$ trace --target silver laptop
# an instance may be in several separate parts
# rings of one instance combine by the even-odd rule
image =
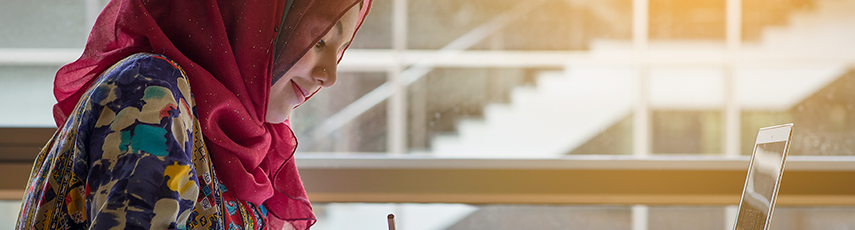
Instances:
[[[736,219],[733,230],[768,230],[770,223],[785,164],[787,153],[789,148],[793,123],[769,127],[761,128],[756,139],[754,148]]]

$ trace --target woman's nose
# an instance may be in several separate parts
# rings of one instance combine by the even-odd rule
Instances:
[[[334,85],[337,79],[337,55],[333,54],[322,54],[319,59],[317,64],[313,70],[313,75],[316,80],[320,82],[322,87],[330,87]]]

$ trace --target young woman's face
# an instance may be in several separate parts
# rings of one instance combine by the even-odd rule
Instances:
[[[288,119],[293,108],[301,104],[313,93],[323,87],[332,87],[336,81],[336,70],[338,54],[342,52],[351,40],[358,21],[360,7],[356,6],[350,9],[322,38],[318,43],[303,56],[275,82],[271,88],[266,117],[266,121],[270,123],[281,123]],[[284,68],[275,63],[274,68]]]

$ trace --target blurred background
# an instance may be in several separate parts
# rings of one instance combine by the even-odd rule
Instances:
[[[291,123],[300,142],[297,156],[315,159],[371,156],[478,159],[571,159],[594,156],[669,159],[704,157],[745,160],[751,153],[758,128],[785,123],[795,123],[790,156],[855,156],[855,22],[855,0],[413,0],[375,0],[373,9],[342,62],[336,87],[322,90],[293,114]],[[95,17],[107,2],[102,0],[4,0],[0,9],[0,113],[1,139],[0,162],[29,162],[47,139],[17,140],[8,136],[19,132],[52,133],[52,79],[58,67],[79,57]],[[730,229],[734,211],[733,205],[530,204],[362,203],[315,203],[319,221],[314,229],[385,229],[385,214],[397,213],[401,229]],[[809,205],[776,208],[773,229],[855,229],[855,206],[815,206]],[[20,201],[8,197],[0,203],[0,229],[11,229]]]

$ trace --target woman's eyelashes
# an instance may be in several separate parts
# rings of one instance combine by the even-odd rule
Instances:
[[[350,42],[344,44],[338,49],[337,53],[342,53],[350,44]]]
[[[317,48],[322,48],[326,47],[326,42],[322,39],[314,46]]]

